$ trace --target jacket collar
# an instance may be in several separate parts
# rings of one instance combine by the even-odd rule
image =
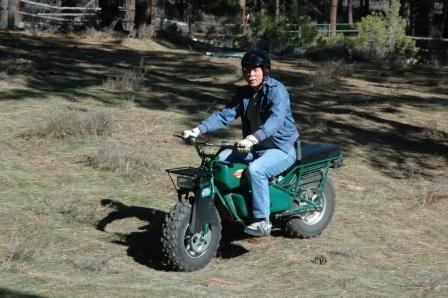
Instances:
[[[272,87],[277,85],[277,81],[269,76],[264,80],[263,84],[265,85],[262,87],[269,86],[267,87]]]
[[[268,89],[277,85],[277,81],[269,76],[263,81],[262,92],[264,94],[266,94]]]
[[[270,87],[274,87],[278,85],[278,81],[274,79],[269,76],[262,82],[262,86],[261,93],[264,95],[266,95],[267,92]],[[250,92],[247,94],[252,94],[252,90],[247,84],[247,89],[245,90],[249,90],[246,92]]]

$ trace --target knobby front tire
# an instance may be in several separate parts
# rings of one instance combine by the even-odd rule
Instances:
[[[215,226],[208,224],[206,228],[195,234],[190,233],[189,226],[192,208],[188,202],[178,202],[166,216],[162,229],[162,248],[164,256],[166,257],[170,266],[174,269],[180,271],[196,271],[206,266],[216,254],[220,243],[222,226],[217,210],[218,224]]]

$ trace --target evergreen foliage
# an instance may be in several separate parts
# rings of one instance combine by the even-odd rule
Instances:
[[[304,48],[309,44],[310,44],[317,34],[317,29],[311,25],[310,17],[300,16],[291,19],[285,16],[281,16],[276,19],[265,10],[261,10],[260,14],[257,14],[253,30],[252,38],[256,46],[267,51],[277,53],[291,51]],[[291,25],[292,21],[296,21],[295,25]]]
[[[400,5],[399,1],[393,0],[391,4],[384,14],[375,12],[361,19],[357,26],[358,35],[355,39],[355,48],[363,53],[370,59],[381,59],[388,58],[394,60],[401,57],[410,57],[415,58],[418,53],[418,49],[416,46],[415,41],[406,36],[406,21],[399,15]]]

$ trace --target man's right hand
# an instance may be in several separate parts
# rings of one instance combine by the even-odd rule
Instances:
[[[200,134],[200,131],[198,127],[195,127],[195,128],[188,130],[184,130],[182,133],[182,137],[185,139],[191,137],[197,138]]]

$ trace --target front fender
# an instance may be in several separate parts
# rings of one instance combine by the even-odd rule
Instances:
[[[193,203],[192,214],[189,228],[191,233],[195,234],[200,232],[203,226],[207,224],[211,224],[213,226],[217,226],[219,222],[217,211],[214,202],[213,186],[209,177],[200,177],[200,187],[195,191],[195,195]]]

